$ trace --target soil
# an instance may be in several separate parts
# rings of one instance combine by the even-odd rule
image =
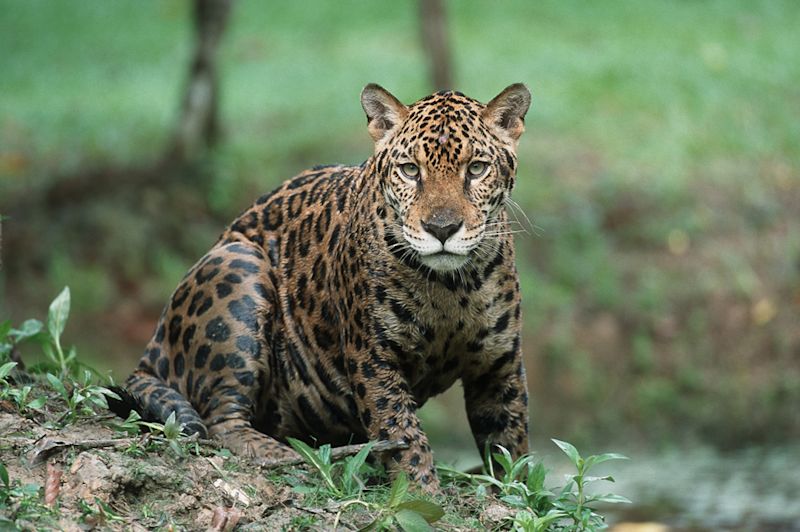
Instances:
[[[213,528],[211,522],[227,519],[230,526],[217,526],[217,530],[230,529],[233,520],[238,521],[240,530],[251,529],[251,525],[261,524],[272,529],[291,528],[307,514],[323,520],[336,517],[325,510],[304,508],[302,495],[294,492],[288,485],[279,486],[267,480],[263,472],[241,463],[234,457],[215,456],[215,449],[202,449],[199,456],[178,457],[168,450],[137,456],[128,451],[130,444],[147,437],[126,438],[105,425],[109,420],[87,420],[58,429],[48,429],[31,420],[12,413],[0,412],[0,461],[6,465],[11,480],[23,485],[46,486],[49,465],[62,473],[53,527],[65,530],[85,530],[94,528],[126,530],[143,530],[166,527],[202,530]],[[56,441],[65,444],[43,460],[36,453],[43,443]],[[84,448],[99,440],[117,440],[119,445],[100,448]],[[43,522],[23,523],[22,527],[41,527]],[[103,504],[113,512],[105,516]]]
[[[0,531],[15,524],[22,530],[243,530],[357,530],[370,523],[375,516],[355,506],[345,511],[342,504],[297,492],[290,484],[303,483],[311,474],[300,465],[274,470],[263,470],[216,447],[198,443],[189,445],[190,452],[181,458],[166,445],[154,450],[151,444],[155,437],[148,434],[130,437],[111,427],[122,420],[110,414],[76,422],[59,428],[20,415],[9,402],[0,402],[0,462],[6,466],[12,487],[33,486],[35,503],[26,503],[18,497],[5,510],[0,504]],[[479,526],[498,527],[510,514],[512,510],[490,495],[478,499],[459,493],[455,486],[448,486],[441,498],[449,516],[435,524],[438,530],[472,530]],[[47,487],[48,477],[55,475],[55,487]],[[48,507],[45,503],[52,490],[54,503]]]

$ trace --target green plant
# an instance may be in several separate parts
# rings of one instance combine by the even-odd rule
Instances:
[[[76,366],[76,351],[74,346],[65,351],[61,343],[61,336],[65,328],[70,308],[70,294],[69,287],[65,287],[49,306],[46,327],[41,321],[34,319],[27,319],[18,330],[13,328],[10,321],[6,321],[0,324],[0,362],[9,359],[13,351],[21,344],[31,341],[39,344],[47,359],[48,365],[55,368],[62,378],[67,376]]]
[[[420,499],[408,499],[409,482],[405,474],[401,472],[396,477],[386,497],[368,501],[361,498],[366,486],[362,476],[374,473],[374,469],[366,463],[367,457],[375,442],[368,443],[356,454],[334,463],[331,459],[331,445],[324,445],[315,450],[302,441],[289,438],[289,443],[308,464],[314,467],[321,476],[324,494],[333,499],[350,499],[341,504],[334,526],[335,529],[343,512],[354,506],[361,506],[375,515],[372,521],[360,530],[367,531],[388,529],[394,525],[408,532],[430,529],[429,523],[435,522],[443,516],[444,512],[440,506],[432,502]],[[318,488],[311,486],[296,486],[294,490],[306,493],[319,492]]]
[[[199,445],[196,438],[183,436],[183,425],[177,421],[174,410],[167,418],[163,424],[151,422],[142,421],[136,412],[132,412],[124,423],[134,423],[142,427],[146,427],[151,433],[148,440],[157,444],[166,444],[169,449],[177,456],[181,458],[186,457],[191,451],[198,456],[200,452]]]
[[[612,476],[597,477],[588,475],[589,470],[601,463],[612,460],[627,460],[626,456],[615,453],[608,453],[590,456],[584,459],[573,445],[567,442],[554,439],[552,441],[567,455],[577,471],[563,488],[553,503],[555,508],[565,513],[573,521],[573,525],[564,529],[573,531],[595,530],[605,528],[603,517],[597,513],[590,505],[597,502],[614,504],[619,503],[630,503],[631,501],[624,497],[616,494],[586,495],[586,487],[590,484],[602,481],[615,482]]]
[[[115,393],[105,387],[94,384],[92,373],[88,370],[84,370],[78,380],[67,377],[59,378],[50,373],[46,373],[46,379],[50,385],[66,403],[67,409],[58,421],[74,422],[79,416],[92,416],[95,412],[94,408],[98,407],[104,410],[108,409],[106,397],[120,398]]]
[[[17,481],[11,479],[4,463],[0,462],[0,530],[18,530],[22,528],[20,521],[48,519],[53,516],[53,511],[43,503],[42,491],[41,487],[35,484],[21,484]]]
[[[8,361],[15,348],[26,341],[35,338],[41,333],[43,326],[41,322],[35,319],[31,319],[24,322],[19,329],[13,329],[10,319],[0,323],[0,362]]]
[[[586,485],[600,481],[613,481],[612,476],[594,477],[587,474],[592,467],[609,460],[627,459],[623,455],[612,453],[591,456],[585,459],[581,457],[576,448],[569,443],[554,439],[553,441],[570,459],[577,471],[575,475],[571,475],[566,485],[554,491],[545,486],[547,471],[543,463],[530,454],[513,459],[508,450],[501,446],[496,446],[498,452],[490,454],[487,448],[486,462],[488,470],[487,474],[467,474],[445,467],[439,468],[445,476],[466,480],[474,484],[479,494],[485,492],[487,486],[494,487],[502,501],[518,510],[510,517],[512,529],[527,532],[542,532],[550,530],[569,531],[591,531],[605,528],[603,516],[597,513],[592,504],[597,503],[626,503],[631,501],[621,496],[612,494],[600,495],[586,495]],[[503,469],[495,472],[495,464]]]
[[[115,421],[111,424],[114,429],[130,436],[135,436],[140,434],[143,425],[139,413],[134,410],[132,410],[124,421]]]
[[[28,409],[40,410],[46,402],[46,397],[40,397],[28,400],[33,387],[29,385],[25,385],[20,388],[11,387],[9,383],[6,379],[10,372],[17,364],[16,362],[9,362],[0,367],[0,399],[11,398],[16,405],[20,413],[25,414]]]
[[[94,503],[93,505],[81,499],[78,502],[81,513],[81,521],[92,526],[101,526],[116,522],[118,523],[126,520],[114,511],[109,504],[103,501],[99,497],[94,497]]]
[[[45,373],[45,379],[49,385],[67,405],[67,409],[57,422],[73,422],[81,416],[89,416],[96,413],[95,407],[104,410],[108,408],[106,397],[119,398],[116,394],[107,388],[95,383],[95,374],[77,361],[75,347],[71,347],[67,352],[63,349],[61,339],[69,316],[70,302],[70,290],[66,286],[49,306],[46,328],[43,323],[35,319],[26,320],[19,329],[14,329],[9,320],[0,324],[0,362],[9,359],[16,348],[25,341],[39,344],[46,358],[44,363],[30,366],[26,379],[35,384],[34,376],[38,373]],[[8,361],[0,365],[0,399],[12,398],[21,414],[30,410],[40,411],[47,402],[47,395],[31,396],[32,392],[38,389],[33,385],[12,386],[9,377],[13,369],[18,365],[16,361]]]
[[[10,384],[7,379],[11,371],[17,366],[17,362],[8,362],[0,366],[0,399],[5,399],[9,394],[9,390],[11,389]]]
[[[343,505],[343,509],[349,504],[360,503],[369,509],[377,512],[377,516],[367,525],[360,530],[364,532],[390,529],[395,525],[406,532],[413,532],[431,530],[430,524],[439,520],[444,514],[443,508],[435,503],[421,499],[408,499],[409,482],[404,472],[399,472],[392,485],[387,499],[381,503],[366,503],[362,501],[351,501]]]
[[[10,481],[8,472],[6,466],[0,461],[0,482],[2,482],[2,486],[0,486],[0,505],[6,503],[9,497],[10,485]]]
[[[365,484],[361,477],[375,471],[366,462],[367,457],[375,442],[368,443],[355,455],[347,457],[341,461],[331,462],[331,445],[323,445],[316,450],[300,440],[289,438],[288,441],[293,448],[308,464],[313,466],[319,473],[330,496],[339,499],[347,498],[359,495],[363,491]],[[310,487],[301,487],[300,491],[310,491]]]

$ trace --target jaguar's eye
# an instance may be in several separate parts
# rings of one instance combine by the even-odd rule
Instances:
[[[467,173],[469,178],[474,179],[482,177],[488,170],[489,166],[486,162],[478,161],[474,161],[470,163],[467,169]]]
[[[403,176],[408,179],[414,181],[419,180],[420,171],[419,167],[413,163],[405,163],[400,165],[400,170]]]

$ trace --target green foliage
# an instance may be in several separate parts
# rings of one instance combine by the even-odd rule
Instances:
[[[441,506],[430,501],[418,498],[409,498],[409,482],[404,472],[398,472],[391,486],[388,496],[385,500],[371,504],[368,508],[377,514],[373,521],[361,529],[361,531],[368,531],[392,529],[395,525],[405,532],[412,532],[432,530],[430,524],[436,522],[444,516],[444,511]]]
[[[27,522],[34,521],[53,524],[54,511],[46,506],[43,499],[43,490],[40,486],[33,484],[22,485],[18,480],[10,478],[7,467],[0,461],[0,530],[19,530],[24,528]]]
[[[80,417],[88,417],[96,413],[97,409],[108,410],[107,397],[119,398],[116,394],[105,387],[94,384],[94,379],[90,370],[84,370],[77,379],[71,378],[61,379],[50,373],[45,374],[47,381],[65,403],[67,408],[62,416],[61,420],[68,423],[76,421]]]
[[[106,397],[119,397],[107,388],[98,384],[93,372],[78,363],[75,348],[70,348],[65,354],[61,340],[69,316],[70,302],[70,292],[67,286],[50,304],[46,324],[34,319],[27,319],[19,329],[14,329],[7,320],[0,325],[0,399],[11,398],[21,414],[27,414],[31,411],[42,412],[50,397],[38,384],[46,384],[65,405],[65,409],[55,423],[71,423],[82,417],[87,417],[108,409]],[[9,380],[17,365],[14,361],[5,361],[24,343],[31,343],[39,346],[46,359],[46,363],[32,365],[22,379],[33,383],[18,384]],[[40,394],[32,398],[33,393]]]
[[[366,488],[362,477],[373,474],[375,470],[366,461],[374,442],[367,443],[356,455],[346,457],[342,461],[331,462],[331,445],[323,445],[315,450],[304,442],[290,437],[288,440],[293,449],[310,465],[318,472],[323,481],[323,486],[329,497],[340,499],[350,498],[358,495]]]
[[[590,469],[597,465],[610,460],[626,460],[626,456],[615,453],[607,453],[599,455],[593,455],[583,459],[575,447],[567,442],[553,439],[553,441],[568,457],[577,470],[577,474],[571,476],[570,481],[563,487],[554,503],[555,507],[573,520],[573,525],[565,530],[595,530],[604,528],[604,520],[590,505],[597,502],[614,504],[619,503],[631,503],[628,499],[619,495],[612,494],[596,495],[587,495],[585,491],[588,485],[601,481],[615,482],[612,476],[599,477],[587,476]]]
[[[344,511],[355,506],[360,506],[374,516],[373,520],[360,530],[367,531],[392,529],[393,525],[407,532],[431,530],[430,524],[440,519],[444,514],[443,508],[435,503],[419,498],[409,498],[409,481],[403,472],[398,473],[389,490],[385,495],[369,500],[362,499],[366,486],[365,477],[375,473],[374,469],[365,462],[375,442],[368,443],[356,454],[335,462],[331,462],[331,449],[329,445],[324,445],[315,450],[302,441],[290,438],[289,443],[302,458],[319,473],[322,480],[321,486],[298,485],[294,490],[304,493],[320,493],[327,498],[343,501],[336,523]],[[383,491],[380,487],[378,493]]]
[[[154,422],[143,421],[137,411],[131,411],[124,421],[116,421],[112,423],[113,428],[130,436],[139,435],[145,428],[149,433],[146,438],[132,442],[130,446],[124,450],[125,453],[134,456],[143,456],[148,452],[168,448],[176,457],[185,458],[191,453],[200,455],[200,448],[196,437],[188,437],[183,434],[183,425],[177,421],[175,412],[171,413],[163,424]]]
[[[547,471],[543,463],[531,455],[522,456],[514,460],[508,450],[496,445],[498,452],[492,453],[487,449],[486,463],[488,468],[487,474],[465,474],[443,466],[439,469],[450,478],[464,479],[475,486],[478,495],[485,494],[487,486],[495,489],[501,501],[516,509],[514,515],[510,518],[512,527],[515,531],[534,532],[557,531],[572,532],[601,530],[606,528],[603,516],[594,509],[594,503],[629,503],[629,499],[615,494],[587,495],[585,491],[588,485],[601,481],[615,481],[611,476],[598,477],[588,476],[589,470],[605,461],[627,459],[624,455],[613,453],[590,456],[584,459],[572,444],[554,439],[554,443],[565,453],[576,470],[576,474],[569,476],[567,484],[557,489],[547,488],[545,484]],[[503,470],[495,471],[495,463]]]
[[[94,497],[94,504],[91,504],[82,499],[78,500],[79,507],[81,512],[81,522],[94,527],[106,525],[113,523],[125,522],[124,518],[116,513],[108,504],[97,497]]]

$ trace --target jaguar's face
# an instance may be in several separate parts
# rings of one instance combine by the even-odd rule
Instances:
[[[516,143],[523,130],[523,118],[530,102],[530,94],[523,85],[512,85],[487,105],[455,92],[440,92],[406,107],[378,86],[368,86],[362,95],[362,102],[369,118],[370,131],[376,142],[376,159],[387,203],[395,212],[399,221],[395,230],[401,233],[401,245],[421,263],[436,271],[455,271],[467,265],[474,254],[479,254],[481,245],[501,232],[496,219],[513,187],[516,167]]]

